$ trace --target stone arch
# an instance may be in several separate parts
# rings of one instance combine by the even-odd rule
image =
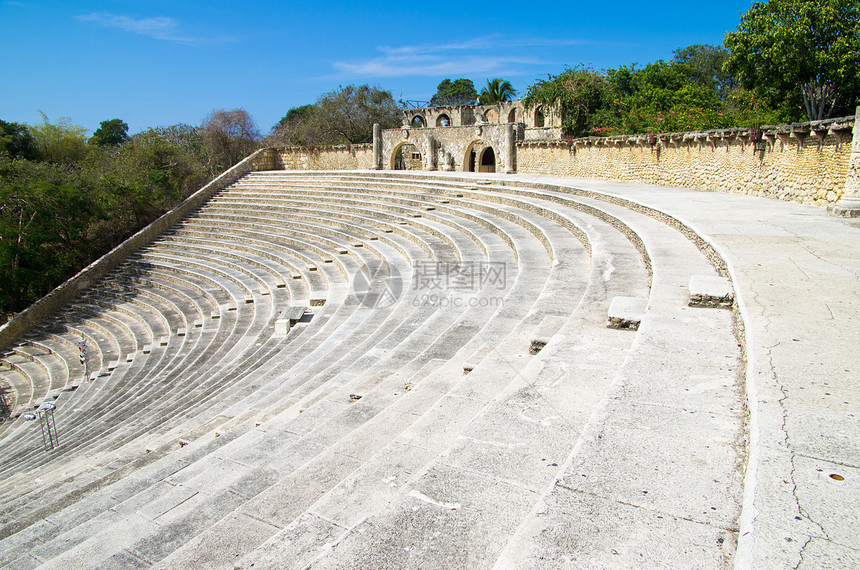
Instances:
[[[495,109],[488,109],[485,113],[486,120],[490,123],[499,123],[499,112]]]
[[[499,157],[497,151],[488,143],[482,140],[474,140],[467,148],[464,157],[462,170],[468,172],[496,172]],[[488,164],[482,164],[486,161]]]
[[[546,118],[542,108],[538,107],[535,111],[534,118],[534,127],[544,127],[546,123]]]
[[[448,115],[443,113],[438,116],[436,122],[436,127],[446,127],[451,126],[451,121]]]
[[[517,122],[517,108],[512,108],[508,116],[508,122],[512,123]]]
[[[415,115],[411,120],[411,124],[412,128],[424,128],[426,125],[425,118],[421,115]]]
[[[423,170],[423,155],[419,146],[409,141],[403,141],[395,146],[392,150],[389,162],[389,168],[392,170]]]
[[[484,149],[480,156],[480,160],[478,168],[478,172],[496,172],[496,154],[493,148],[491,146]]]

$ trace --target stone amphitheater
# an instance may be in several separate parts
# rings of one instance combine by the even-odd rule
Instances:
[[[10,417],[0,427],[0,565],[4,568],[397,568],[860,567],[857,394],[860,251],[859,223],[815,207],[748,196],[537,175],[431,172],[271,170],[258,152],[19,317],[17,340],[7,324],[0,382]],[[79,361],[81,339],[89,346],[86,367]]]

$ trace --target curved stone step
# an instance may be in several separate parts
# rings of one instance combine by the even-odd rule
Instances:
[[[41,472],[42,484],[31,484],[18,474],[0,486],[0,501],[17,525],[26,525],[29,513],[56,511],[57,530],[34,525],[2,542],[18,540],[23,550],[59,566],[86,557],[93,564],[136,558],[174,567],[220,563],[249,567],[285,559],[327,565],[397,561],[406,548],[425,553],[427,535],[391,534],[405,520],[441,531],[440,561],[468,566],[462,548],[529,563],[539,500],[559,505],[560,487],[581,466],[613,473],[596,432],[616,443],[629,427],[622,421],[656,405],[666,412],[698,400],[658,389],[686,386],[653,360],[672,346],[677,360],[709,370],[726,360],[725,351],[735,346],[728,313],[700,314],[685,304],[690,274],[716,274],[710,261],[684,235],[664,223],[590,196],[525,185],[475,185],[473,180],[374,174],[253,175],[233,185],[118,273],[135,279],[176,283],[182,293],[170,295],[186,320],[207,303],[192,300],[201,292],[215,301],[254,299],[250,312],[239,301],[226,329],[172,357],[163,375],[144,367],[116,376],[114,395],[101,394],[87,405],[80,393],[67,396],[81,405],[86,423],[102,416],[108,428],[100,442],[86,442],[84,426],[69,429],[70,442],[54,462],[19,463]],[[415,290],[390,307],[367,310],[349,292],[359,264],[376,259],[418,283],[425,264],[503,263],[510,272],[500,290],[487,283],[452,298],[501,295],[509,304],[498,307],[436,307],[414,304]],[[289,300],[323,292],[327,303],[282,340],[271,338],[278,311],[271,288],[279,272],[299,260],[303,274],[290,291]],[[650,301],[637,333],[605,328],[608,302],[620,295],[644,296]],[[722,338],[717,354],[706,354],[694,337],[699,326]],[[143,319],[171,320],[148,301],[126,309]],[[57,511],[54,496],[84,495],[74,508]],[[696,421],[717,415],[731,424],[733,415],[709,408],[689,415]],[[111,468],[138,474],[139,487],[126,477],[111,485]],[[643,442],[627,453],[633,462],[647,457],[651,451]],[[328,533],[337,549],[320,548],[319,532]],[[164,451],[156,461],[145,461],[145,447]],[[239,550],[220,549],[221,540],[242,542]],[[440,522],[470,529],[469,535],[448,531]],[[71,456],[86,452],[93,471]],[[12,499],[12,479],[23,494]],[[121,527],[121,540],[106,541]],[[367,550],[368,539],[382,546]],[[537,339],[541,350],[528,353]]]

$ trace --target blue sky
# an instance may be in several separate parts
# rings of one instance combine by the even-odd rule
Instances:
[[[252,115],[264,134],[292,107],[314,102],[321,94],[351,83],[377,84],[403,99],[429,100],[442,78],[468,77],[479,87],[495,76],[508,79],[521,94],[537,79],[583,62],[598,69],[671,58],[673,49],[693,44],[719,44],[752,4],[752,0],[654,2],[618,0],[611,2],[408,2],[293,2],[109,1],[105,2],[0,0],[3,85],[0,89],[0,119],[34,124],[40,122],[39,109],[53,121],[64,116],[92,131],[103,119],[122,118],[134,133],[149,127],[179,123],[199,124],[212,109],[244,108]]]

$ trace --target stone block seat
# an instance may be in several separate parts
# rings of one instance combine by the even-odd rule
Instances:
[[[0,370],[0,385],[12,390],[15,409],[30,408],[51,397],[61,446],[45,453],[36,424],[11,418],[0,427],[0,567],[132,567],[189,568],[557,566],[576,547],[580,561],[602,561],[598,547],[576,536],[609,519],[620,542],[658,541],[676,526],[695,526],[672,554],[694,566],[719,566],[736,543],[744,413],[737,383],[741,357],[731,312],[689,306],[690,283],[726,275],[718,257],[678,222],[598,193],[502,178],[366,172],[259,171],[240,178],[134,256],[28,338],[6,352],[20,368]],[[605,326],[613,298],[645,299],[637,330],[616,330]],[[91,341],[98,378],[64,391],[80,370],[73,347],[81,332]],[[685,478],[696,461],[701,475],[693,482]]]

